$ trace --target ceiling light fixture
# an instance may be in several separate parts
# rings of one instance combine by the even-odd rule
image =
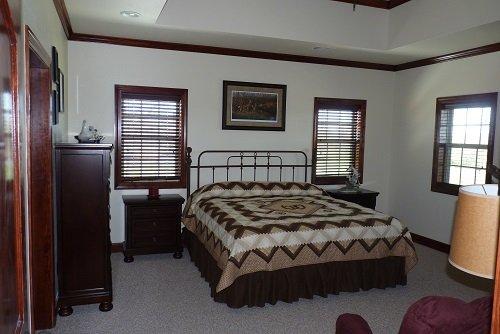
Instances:
[[[125,17],[136,18],[137,18],[141,16],[141,14],[135,11],[127,10],[123,11],[121,11],[120,14]]]
[[[329,47],[318,46],[314,46],[312,49],[315,51],[330,51],[333,49]]]

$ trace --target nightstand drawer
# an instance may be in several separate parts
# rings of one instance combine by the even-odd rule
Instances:
[[[180,227],[178,221],[180,221],[180,216],[177,221],[177,219],[169,219],[152,217],[150,218],[137,218],[133,220],[132,227],[133,231],[140,233],[140,232],[149,231],[153,232],[158,231],[158,232],[163,231],[174,231]]]
[[[132,243],[132,247],[138,247],[136,248],[147,247],[158,247],[172,245],[176,243],[176,239],[175,234],[171,233],[158,233],[138,233],[133,236]]]
[[[154,206],[150,207],[129,207],[129,211],[132,217],[138,219],[148,217],[162,217],[174,215],[178,214],[181,215],[179,209],[175,206]]]

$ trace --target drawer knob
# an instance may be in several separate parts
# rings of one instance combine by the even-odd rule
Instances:
[[[157,243],[157,238],[155,237],[153,237],[153,242]]]
[[[157,227],[157,223],[155,220],[153,223],[153,227]]]

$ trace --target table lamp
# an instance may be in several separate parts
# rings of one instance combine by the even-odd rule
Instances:
[[[460,188],[454,222],[449,260],[450,264],[463,271],[476,276],[492,279],[494,278],[497,251],[499,227],[500,198],[498,195],[498,184],[488,184],[486,185],[478,185],[464,186]]]
[[[476,276],[492,279],[496,278],[493,290],[493,307],[491,329],[491,334],[500,334],[500,247],[499,243],[500,199],[500,188],[498,184],[464,186],[460,188],[455,217],[449,259],[450,264],[463,271]],[[500,179],[500,169],[492,164],[488,169],[491,175],[498,180]]]

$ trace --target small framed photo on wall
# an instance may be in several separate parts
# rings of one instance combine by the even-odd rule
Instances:
[[[58,124],[59,120],[59,95],[57,89],[52,91],[51,105],[52,117],[52,121],[53,125],[54,125]]]
[[[286,85],[259,83],[228,81],[223,81],[223,96],[222,129],[235,130],[255,130],[278,131],[285,131],[286,101]]]
[[[54,46],[53,45],[51,50],[52,56],[52,62],[51,66],[52,76],[52,81],[57,84],[59,83],[59,72],[58,53],[57,48]]]
[[[59,84],[58,82],[57,87],[59,98],[59,112],[64,112],[65,92],[65,85],[64,81],[65,81],[63,72],[62,72],[61,69],[58,70],[59,74]]]

